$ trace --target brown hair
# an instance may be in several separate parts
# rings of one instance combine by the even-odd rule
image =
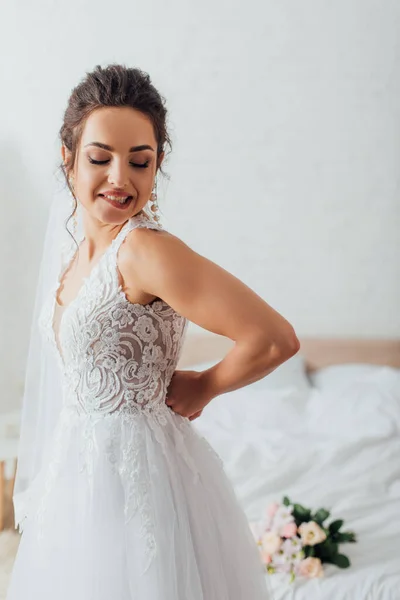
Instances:
[[[64,116],[62,127],[59,132],[60,140],[71,153],[71,160],[68,165],[60,165],[68,186],[75,200],[74,209],[67,222],[73,217],[77,209],[77,202],[67,176],[75,163],[77,150],[87,118],[95,110],[101,107],[131,107],[147,115],[152,120],[157,146],[157,160],[167,145],[172,150],[171,140],[168,134],[166,124],[167,112],[164,99],[153,85],[148,74],[136,68],[131,68],[118,64],[111,64],[104,68],[98,65],[92,72],[88,72],[79,84],[72,90]],[[166,176],[161,166],[159,166],[161,173]]]

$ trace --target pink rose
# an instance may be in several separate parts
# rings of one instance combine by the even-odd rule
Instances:
[[[276,502],[272,503],[271,503],[267,506],[266,513],[268,517],[272,518],[275,514],[279,507],[279,504]]]
[[[295,522],[290,522],[292,523],[288,523],[283,527],[281,535],[285,538],[290,538],[295,536],[297,532],[297,527]]]
[[[262,549],[261,552],[262,563],[266,565],[271,563],[272,562],[272,558],[270,554],[266,552]]]
[[[324,575],[322,564],[319,558],[313,557],[308,557],[300,562],[298,566],[298,571],[300,575],[310,578],[321,577]]]

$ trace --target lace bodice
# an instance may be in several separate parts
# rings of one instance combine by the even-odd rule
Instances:
[[[133,412],[137,410],[152,411],[163,402],[179,357],[187,321],[160,298],[144,305],[131,303],[126,297],[119,282],[117,264],[118,251],[128,232],[137,227],[160,228],[141,214],[129,220],[109,246],[84,282],[75,299],[65,307],[59,307],[55,299],[62,277],[74,256],[69,255],[40,318],[41,330],[53,347],[63,374],[64,394],[64,403],[84,412],[104,414],[116,411]]]
[[[17,520],[22,531],[24,519],[32,512],[38,522],[39,540],[43,538],[50,499],[61,473],[68,463],[70,455],[78,456],[79,472],[84,474],[93,505],[95,501],[95,479],[99,465],[109,464],[110,472],[116,476],[123,494],[123,510],[126,524],[139,514],[141,526],[140,535],[144,538],[143,572],[149,567],[157,551],[154,516],[151,501],[153,471],[149,471],[149,443],[156,442],[155,454],[160,450],[169,465],[172,452],[179,454],[196,484],[199,480],[199,469],[191,453],[201,444],[222,464],[221,460],[202,435],[195,431],[189,419],[174,412],[165,402],[166,393],[179,358],[188,321],[164,301],[158,298],[145,305],[130,303],[121,287],[117,263],[119,248],[130,231],[137,227],[159,228],[143,215],[137,215],[126,223],[85,279],[75,299],[66,306],[57,305],[56,295],[62,280],[74,257],[75,244],[67,250],[60,273],[40,313],[39,326],[41,333],[55,355],[60,371],[62,387],[62,407],[51,437],[48,453],[48,464],[44,464],[24,497],[15,501]]]

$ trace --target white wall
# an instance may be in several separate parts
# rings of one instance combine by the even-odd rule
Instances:
[[[0,4],[0,183],[1,211],[0,232],[0,364],[1,408],[18,404],[24,370],[34,289],[54,172],[59,161],[58,132],[69,93],[88,69],[116,61],[144,69],[167,100],[174,151],[165,167],[172,177],[159,191],[165,226],[201,253],[238,276],[293,323],[299,335],[379,337],[400,336],[400,306],[399,249],[400,214],[399,193],[400,115],[399,32],[400,4],[394,0],[324,0],[264,0],[245,2],[114,2],[71,0],[67,3],[39,0],[35,2],[8,0]]]

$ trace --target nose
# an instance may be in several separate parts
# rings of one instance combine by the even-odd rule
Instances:
[[[108,175],[108,179],[109,183],[118,188],[123,188],[128,185],[129,177],[129,166],[125,164],[123,160],[114,159],[110,165],[110,169]]]

